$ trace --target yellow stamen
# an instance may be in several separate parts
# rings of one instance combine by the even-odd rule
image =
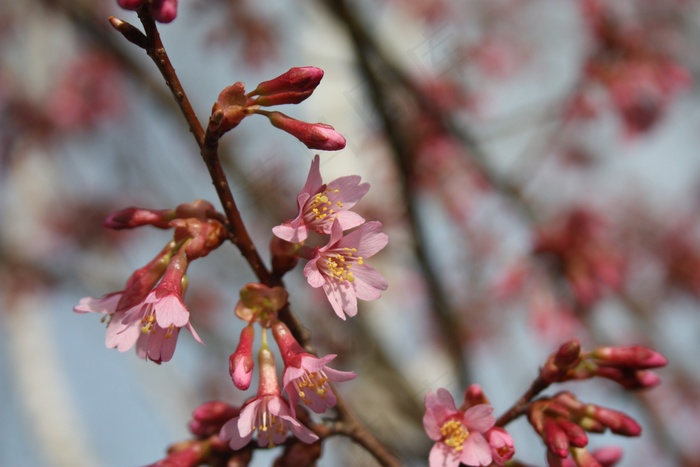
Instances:
[[[454,419],[450,419],[442,425],[441,430],[444,444],[452,448],[457,451],[461,451],[465,442],[469,436],[469,432],[465,426],[459,421]]]

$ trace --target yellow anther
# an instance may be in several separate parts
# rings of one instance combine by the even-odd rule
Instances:
[[[443,441],[444,443],[457,451],[461,451],[465,442],[469,436],[469,432],[465,426],[460,421],[452,419],[444,423],[441,428],[441,433],[443,436]]]

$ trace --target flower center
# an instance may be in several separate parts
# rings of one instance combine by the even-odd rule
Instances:
[[[355,278],[351,270],[354,263],[362,265],[364,261],[361,256],[354,257],[354,254],[358,252],[356,248],[349,248],[345,247],[342,252],[335,253],[326,258],[326,264],[329,276],[332,278],[342,282],[343,281],[354,282]]]
[[[469,436],[469,432],[465,426],[460,421],[453,419],[446,421],[442,426],[441,431],[445,444],[457,451],[461,451],[465,442]]]
[[[331,190],[327,188],[324,192],[319,193],[314,196],[309,207],[314,218],[314,220],[321,221],[325,220],[328,216],[332,216],[335,212],[333,208],[332,209],[333,204],[326,193],[330,194]],[[343,206],[342,202],[336,201],[336,206],[341,209]],[[338,194],[341,190],[335,189],[331,192],[334,194]]]
[[[326,386],[328,379],[323,371],[309,373],[307,370],[304,375],[294,380],[294,384],[301,399],[305,404],[309,406],[313,404],[313,401],[309,394],[314,393],[323,400],[326,396],[327,391]]]
[[[259,413],[257,428],[259,435],[263,435],[267,436],[268,442],[268,448],[271,448],[275,446],[273,440],[275,434],[286,435],[287,429],[279,418],[269,412],[266,403],[265,408],[260,415]]]
[[[156,319],[154,313],[150,313],[146,315],[141,319],[142,328],[141,326],[141,332],[145,334],[155,333],[155,323]]]

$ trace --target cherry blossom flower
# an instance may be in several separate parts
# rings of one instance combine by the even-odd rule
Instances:
[[[308,236],[309,230],[324,234],[330,234],[333,221],[337,218],[343,231],[353,228],[364,223],[364,218],[349,210],[369,191],[369,184],[360,182],[361,178],[357,175],[341,177],[327,184],[323,184],[319,168],[320,159],[317,154],[313,160],[306,182],[297,198],[299,212],[296,218],[273,228],[273,233],[278,237],[289,242],[296,243],[303,242]]]
[[[335,312],[340,318],[345,319],[345,315],[354,316],[357,312],[357,299],[368,300],[375,300],[381,297],[380,291],[386,289],[388,285],[385,279],[373,268],[365,264],[365,260],[380,251],[388,242],[387,235],[379,232],[382,223],[375,221],[364,224],[344,237],[340,223],[336,219],[332,226],[329,242],[317,250],[315,255],[304,268],[304,273],[309,284],[315,288],[322,287]]]
[[[342,382],[351,380],[356,377],[356,373],[336,370],[325,365],[337,356],[332,354],[319,358],[306,352],[296,340],[284,323],[277,321],[272,328],[273,334],[278,345],[285,364],[285,368],[283,376],[283,387],[289,396],[292,413],[295,413],[295,407],[299,400],[315,413],[324,413],[327,408],[334,407],[336,403],[336,397],[328,382]]]
[[[159,363],[170,360],[174,352],[180,328],[186,327],[198,342],[203,343],[189,321],[189,313],[182,300],[182,283],[187,263],[184,253],[179,253],[171,259],[160,282],[146,297],[135,303],[133,298],[129,297],[124,303],[129,290],[114,293],[99,299],[88,297],[82,299],[73,310],[79,313],[98,312],[109,318],[105,342],[108,348],[117,348],[121,353],[136,345],[137,356]],[[137,281],[128,281],[132,282],[141,288]]]
[[[486,466],[492,463],[493,459],[491,451],[491,447],[484,436],[485,432],[494,426],[495,420],[492,415],[493,407],[486,404],[479,404],[462,411],[456,409],[454,400],[447,390],[441,388],[435,393],[428,393],[425,398],[426,412],[423,418],[424,428],[429,437],[436,442],[431,451],[429,457],[430,467],[456,467],[461,463],[470,466]]]
[[[507,431],[500,427],[496,427],[494,426],[485,433],[485,436],[490,446],[493,462],[499,465],[503,465],[512,458],[515,452],[513,438]]]
[[[298,421],[285,400],[280,394],[273,354],[267,346],[263,336],[263,345],[260,350],[259,355],[260,380],[257,396],[246,403],[242,408],[239,415],[223,425],[219,436],[224,440],[228,440],[231,448],[237,450],[246,446],[257,430],[257,442],[260,447],[273,447],[284,442],[289,429],[300,440],[306,443],[311,443],[317,440],[318,436]]]

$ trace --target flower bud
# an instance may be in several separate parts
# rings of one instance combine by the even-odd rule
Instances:
[[[584,430],[577,424],[569,420],[560,418],[556,420],[558,426],[565,432],[570,444],[573,446],[581,448],[581,447],[585,447],[588,443],[588,439],[586,434]]]
[[[595,457],[587,450],[583,448],[572,448],[571,450],[572,456],[575,461],[577,467],[602,467],[602,466]]]
[[[466,390],[464,396],[464,403],[462,407],[465,410],[470,407],[481,404],[490,404],[489,400],[485,395],[481,387],[477,384],[471,384]]]
[[[241,331],[239,343],[234,353],[230,355],[229,364],[229,369],[230,375],[235,386],[241,390],[245,390],[249,388],[252,378],[252,373],[254,366],[254,361],[252,355],[252,346],[255,334],[253,325],[249,324]]]
[[[622,448],[616,447],[606,447],[595,450],[593,453],[594,458],[600,463],[602,467],[611,467],[615,465],[622,457]]]
[[[167,23],[171,22],[176,18],[177,14],[177,0],[152,0],[150,10],[156,21],[163,23]]]
[[[668,364],[667,359],[657,352],[649,348],[641,346],[631,346],[627,347],[601,347],[596,349],[591,352],[591,356],[603,364],[621,367],[626,367],[636,369],[646,369],[662,367]]]
[[[565,431],[560,427],[554,419],[547,417],[544,422],[542,437],[549,450],[554,454],[562,458],[566,458],[568,456],[570,443]]]
[[[589,403],[586,407],[586,415],[592,418],[606,426],[614,433],[629,437],[639,436],[642,430],[638,423],[632,418],[621,412],[606,408],[597,406]]]
[[[344,148],[346,144],[345,138],[330,125],[319,123],[312,124],[294,119],[279,112],[267,112],[263,114],[269,118],[272,125],[296,137],[310,149],[325,150],[339,150]]]
[[[143,209],[136,207],[130,207],[116,212],[107,217],[103,223],[104,227],[116,230],[129,229],[146,225],[150,225],[162,229],[168,229],[170,221],[175,218],[175,210],[153,210]]]
[[[193,413],[193,420],[190,421],[189,426],[190,431],[199,438],[204,438],[219,432],[224,423],[239,415],[239,408],[230,405],[220,401],[209,401],[196,408]]]
[[[322,446],[320,441],[309,444],[298,441],[286,445],[283,452],[274,462],[273,467],[286,467],[309,466],[316,465],[316,462],[320,457],[322,453]]]
[[[324,74],[323,70],[312,66],[306,67],[296,67],[292,68],[285,73],[271,80],[265,81],[259,84],[249,95],[269,96],[282,93],[299,92],[307,92],[311,93],[319,84]]]
[[[122,8],[129,10],[136,10],[141,6],[142,2],[142,0],[117,0],[117,4]]]
[[[212,213],[217,212],[215,208],[209,201],[198,199],[191,203],[182,203],[176,207],[175,212],[177,218],[196,218],[200,220],[207,220],[208,213]]]
[[[493,427],[484,434],[491,448],[492,457],[494,462],[499,465],[503,465],[512,458],[515,452],[514,443],[511,435],[504,429],[500,427]]]

